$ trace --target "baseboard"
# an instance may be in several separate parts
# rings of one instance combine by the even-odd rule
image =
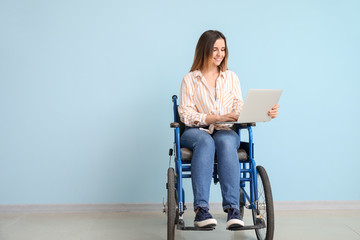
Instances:
[[[3,213],[48,213],[84,212],[158,212],[163,210],[163,207],[161,203],[112,203],[108,204],[40,204],[18,205],[0,205],[0,214]]]
[[[164,206],[160,203],[112,203],[110,204],[40,204],[18,205],[0,205],[0,214],[9,213],[59,213],[92,212],[162,212]],[[360,210],[360,201],[278,201],[273,204],[276,211],[309,210]],[[210,204],[211,211],[222,211],[221,203],[216,202]],[[187,203],[186,205],[188,210],[193,210],[192,203]]]
[[[276,201],[278,202],[274,202],[274,206],[275,210],[281,211],[282,210],[360,210],[360,201]]]

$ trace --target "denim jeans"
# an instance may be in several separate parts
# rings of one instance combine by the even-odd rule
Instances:
[[[229,208],[234,208],[239,209],[240,170],[240,168],[237,151],[240,145],[240,139],[236,132],[232,130],[222,130],[216,131],[211,135],[204,131],[197,128],[187,128],[182,135],[180,140],[181,146],[193,150],[193,155],[191,163],[191,167],[192,185],[194,197],[194,210],[200,207],[209,208],[209,199],[210,187],[212,179],[215,153],[217,156],[217,166],[223,201],[222,204],[224,211]]]

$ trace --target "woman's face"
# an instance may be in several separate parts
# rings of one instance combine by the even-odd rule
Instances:
[[[219,66],[225,57],[225,48],[226,48],[224,39],[221,38],[217,40],[216,41],[213,47],[212,63],[213,67],[215,65],[216,67]]]

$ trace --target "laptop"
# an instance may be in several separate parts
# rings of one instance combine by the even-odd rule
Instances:
[[[263,122],[267,122],[271,120],[271,116],[268,116],[268,112],[273,106],[277,104],[281,96],[282,90],[278,89],[250,89],[247,94],[245,101],[241,109],[239,118],[237,122],[219,122],[224,124],[235,123],[244,123]]]

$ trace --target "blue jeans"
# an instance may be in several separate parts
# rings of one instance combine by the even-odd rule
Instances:
[[[191,163],[191,169],[192,183],[194,198],[194,210],[200,207],[209,208],[209,199],[210,187],[212,179],[215,153],[217,156],[217,166],[223,201],[222,204],[224,211],[229,208],[234,208],[239,209],[240,170],[240,166],[238,158],[237,151],[240,145],[240,139],[236,132],[232,130],[222,130],[216,131],[211,135],[204,131],[197,128],[187,128],[182,135],[180,140],[181,146],[193,150],[193,155]]]

